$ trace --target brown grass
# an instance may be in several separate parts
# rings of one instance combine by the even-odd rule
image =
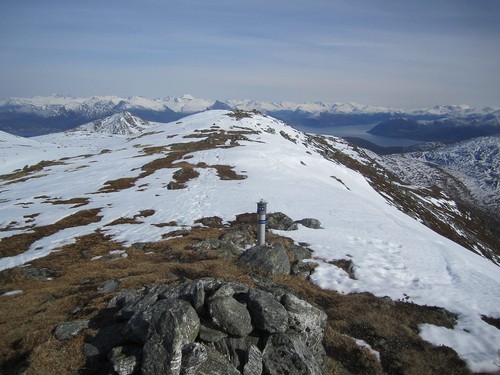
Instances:
[[[245,134],[256,133],[253,131],[232,131],[226,132],[222,130],[215,132],[211,129],[206,130],[200,130],[198,134],[184,136],[184,138],[204,138],[203,140],[191,142],[179,143],[175,143],[168,146],[147,146],[139,144],[134,147],[138,148],[143,147],[142,151],[144,155],[148,155],[168,153],[167,155],[154,160],[142,166],[142,173],[135,177],[126,177],[114,180],[106,181],[99,192],[110,193],[115,192],[133,187],[139,180],[152,174],[161,169],[181,168],[179,173],[169,185],[169,189],[180,189],[185,188],[187,182],[200,174],[194,170],[195,166],[185,161],[189,156],[190,153],[221,147],[234,147],[239,145],[237,140],[246,139]],[[246,178],[244,175],[240,175],[233,171],[231,166],[221,165],[207,166],[207,168],[215,168],[220,178],[234,180]],[[225,145],[229,139],[230,145]]]
[[[140,224],[142,223],[135,218],[126,218],[122,217],[114,220],[111,222],[104,225],[105,227],[110,226],[126,224]]]
[[[2,316],[0,320],[0,373],[9,373],[25,358],[29,360],[29,373],[51,374],[72,371],[84,365],[81,350],[82,336],[66,342],[58,342],[52,335],[52,328],[60,322],[76,319],[91,319],[104,307],[111,296],[98,291],[99,286],[106,280],[111,279],[120,280],[120,289],[134,289],[159,283],[169,283],[178,282],[180,278],[194,278],[208,276],[217,277],[251,283],[251,279],[240,270],[234,263],[219,257],[219,251],[205,252],[186,249],[203,237],[210,236],[218,237],[222,234],[219,229],[207,228],[196,228],[189,236],[150,244],[147,248],[148,254],[132,247],[127,250],[129,258],[118,258],[109,254],[111,250],[123,249],[121,245],[111,241],[101,234],[97,233],[79,238],[75,244],[68,245],[61,251],[30,263],[35,267],[50,267],[58,277],[51,281],[34,280],[24,275],[19,268],[2,272],[3,281],[2,290],[20,289],[24,291],[23,295],[2,298]],[[104,257],[94,261],[89,260],[99,255]]]
[[[68,228],[87,225],[91,223],[100,221],[101,217],[98,215],[101,209],[92,209],[79,211],[62,219],[56,223],[44,226],[32,227],[31,232],[14,235],[10,237],[6,237],[0,240],[0,257],[12,256],[26,252],[34,242],[40,239],[51,235],[61,230]]]
[[[240,120],[244,118],[251,118],[253,114],[259,113],[258,112],[254,110],[254,112],[253,113],[248,111],[237,109],[232,112],[227,114],[227,116],[234,118],[237,120]]]
[[[136,181],[140,178],[138,177],[130,177],[126,178],[122,178],[114,180],[110,180],[105,182],[103,187],[99,190],[99,192],[106,193],[114,192],[122,190],[127,189],[134,186]]]
[[[453,350],[441,347],[437,348],[422,340],[418,334],[418,324],[426,323],[453,328],[455,318],[443,309],[434,307],[416,305],[403,302],[395,302],[389,299],[378,298],[368,293],[343,295],[320,289],[302,277],[282,276],[277,281],[293,289],[306,299],[319,305],[328,315],[330,328],[333,332],[364,340],[380,353],[383,371],[390,374],[427,374],[442,373],[469,374],[465,364]],[[351,371],[362,373],[378,373],[375,366],[369,372],[366,366],[371,368],[373,360],[365,356],[370,352],[358,353],[363,349],[350,348],[343,343],[343,339],[336,334],[328,333],[325,344],[328,354]]]
[[[48,199],[42,203],[48,203],[56,205],[74,205],[70,208],[76,208],[88,204],[90,200],[89,198],[81,197],[75,197],[77,198],[65,199],[66,200],[54,198],[52,199]]]
[[[247,176],[236,173],[231,166],[227,165],[214,165],[210,167],[212,167],[216,169],[218,176],[221,180],[241,180],[247,178]]]
[[[32,266],[50,268],[57,275],[53,281],[35,280],[24,275],[19,268],[0,272],[3,290],[21,289],[25,292],[19,296],[2,297],[2,316],[0,320],[0,372],[12,373],[20,364],[29,365],[27,373],[44,374],[75,372],[83,367],[81,349],[84,333],[69,341],[59,342],[51,334],[53,327],[63,321],[78,319],[92,319],[103,309],[113,294],[104,294],[97,289],[108,279],[120,280],[119,290],[147,287],[157,283],[177,283],[183,280],[210,277],[232,280],[255,286],[252,274],[236,265],[237,256],[221,250],[194,250],[193,245],[206,238],[220,238],[230,227],[194,227],[181,237],[145,244],[144,248],[127,247],[127,258],[111,255],[110,250],[124,249],[122,245],[111,241],[99,232],[76,239],[76,243],[67,246],[61,251],[32,262]],[[436,348],[418,337],[418,324],[426,323],[452,327],[455,317],[441,309],[392,301],[366,293],[344,295],[318,288],[302,276],[282,276],[274,279],[276,283],[291,289],[307,300],[321,307],[328,314],[328,324],[325,334],[324,343],[332,373],[340,374],[342,368],[361,374],[395,374],[468,373],[464,364],[452,350],[445,348]],[[378,362],[371,352],[358,346],[350,337],[362,339],[380,352],[382,361]],[[255,222],[255,214],[238,215],[232,226]],[[271,234],[267,240],[291,247],[293,240]],[[95,256],[103,256],[100,260],[90,261]]]
[[[497,318],[489,317],[485,315],[481,315],[482,320],[491,325],[495,327],[500,330],[500,318]]]
[[[146,156],[151,155],[164,153],[168,151],[168,147],[166,146],[151,146],[147,147],[144,147],[142,151],[142,153]]]
[[[47,161],[43,160],[38,163],[34,165],[29,166],[27,165],[21,170],[14,171],[13,173],[2,175],[0,175],[0,180],[10,181],[22,179],[21,181],[27,180],[21,178],[29,176],[36,172],[40,171],[47,167],[57,165],[63,165],[66,163],[53,161]],[[15,181],[13,182],[19,182]]]

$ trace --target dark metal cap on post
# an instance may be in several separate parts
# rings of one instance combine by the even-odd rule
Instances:
[[[267,203],[262,198],[257,204],[258,223],[257,244],[258,246],[265,245],[265,235],[266,223]]]

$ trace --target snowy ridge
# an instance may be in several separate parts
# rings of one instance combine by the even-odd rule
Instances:
[[[26,165],[36,164],[37,161],[43,160],[43,156],[46,145],[42,142],[28,138],[20,137],[1,131],[0,132],[0,174],[7,173],[19,168],[23,168]],[[58,154],[51,154],[48,159],[52,159],[62,157]]]
[[[453,347],[474,371],[497,371],[493,361],[500,346],[500,331],[482,320],[481,315],[500,318],[500,268],[488,260],[441,236],[402,212],[387,198],[378,193],[362,174],[346,166],[347,161],[369,166],[370,160],[343,141],[332,137],[312,140],[309,136],[265,115],[210,110],[172,123],[159,125],[133,137],[111,137],[109,144],[99,144],[105,151],[89,145],[86,153],[67,147],[68,156],[58,158],[58,162],[19,178],[0,180],[0,214],[1,238],[28,232],[35,226],[52,224],[82,210],[99,209],[99,221],[87,225],[63,229],[49,236],[38,239],[25,252],[0,259],[0,269],[14,267],[46,255],[78,237],[99,230],[125,245],[146,240],[155,241],[172,231],[197,225],[195,221],[201,218],[217,216],[228,222],[243,212],[255,212],[255,202],[262,198],[269,202],[269,212],[283,212],[293,218],[314,217],[321,221],[323,229],[315,230],[300,226],[297,231],[278,233],[309,244],[318,265],[311,279],[321,287],[347,293],[368,291],[376,295],[399,299],[406,298],[418,304],[441,306],[458,315],[458,326],[451,330],[430,326],[420,327],[422,336],[433,343]],[[187,163],[198,173],[179,189],[171,189],[168,184]],[[349,278],[346,272],[330,263],[333,259],[351,259],[356,279]],[[239,178],[221,179],[217,170],[221,165],[231,169]],[[152,212],[134,223],[112,224],[121,218],[132,219],[145,210]],[[174,150],[191,150],[168,164]],[[50,144],[40,147],[52,150],[55,144],[55,137]],[[68,203],[78,197],[80,204]],[[112,182],[128,182],[124,186]],[[10,151],[19,147],[11,144]],[[63,135],[70,140],[71,133]]]
[[[132,135],[137,134],[151,127],[149,122],[141,119],[138,117],[133,115],[128,112],[123,112],[108,117],[102,120],[97,120],[90,123],[79,126],[73,131],[86,131],[105,134],[126,135]]]

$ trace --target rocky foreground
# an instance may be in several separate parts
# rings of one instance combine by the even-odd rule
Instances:
[[[83,347],[87,368],[104,373],[116,373],[120,375],[143,374],[183,374],[187,375],[232,374],[257,375],[264,374],[326,374],[325,351],[322,344],[327,316],[322,310],[305,301],[289,290],[275,284],[267,278],[255,275],[254,281],[258,287],[252,288],[240,283],[211,278],[203,278],[174,285],[158,284],[141,292],[130,290],[121,291],[110,300],[107,311],[112,311],[112,324],[102,327]],[[267,276],[290,273],[291,265],[284,247],[277,243],[273,246],[258,246],[249,249],[240,256],[238,262],[241,266],[252,269],[258,269]],[[78,320],[61,323],[55,328],[54,335],[60,340],[71,339],[81,331],[99,323],[91,320]],[[295,257],[306,256],[307,249],[295,245]],[[293,266],[294,271],[308,268],[300,261]],[[111,289],[115,287],[111,281],[105,286]],[[94,320],[99,320],[99,313]]]
[[[262,281],[261,288],[250,288],[246,285],[209,278],[204,278],[177,285],[157,285],[140,294],[131,290],[122,291],[110,301],[108,308],[116,311],[114,315],[118,322],[97,331],[92,340],[84,345],[84,351],[89,367],[104,373],[133,374],[195,374],[199,375],[218,374],[322,374],[325,352],[322,343],[327,317],[325,313],[287,290]],[[73,321],[59,324],[53,333],[61,339],[68,338],[91,325],[92,321]]]

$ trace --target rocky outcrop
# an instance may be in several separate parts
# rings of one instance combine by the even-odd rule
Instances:
[[[99,360],[115,373],[122,375],[141,374],[213,375],[218,374],[251,375],[270,374],[321,374],[325,352],[322,346],[323,332],[327,319],[325,313],[286,290],[275,286],[271,281],[255,282],[265,288],[250,288],[242,284],[209,278],[205,278],[178,285],[157,285],[141,294],[131,291],[122,291],[109,302],[109,308],[119,323],[99,330],[94,338],[86,339],[86,354],[89,360]],[[114,340],[105,339],[107,331],[113,332]],[[106,342],[99,343],[99,337]]]
[[[295,221],[285,214],[280,212],[275,212],[267,215],[267,228],[270,229],[287,231],[296,230],[298,229],[298,223],[308,228],[315,229],[321,229],[321,223],[318,219],[310,218],[306,218],[299,220]]]
[[[290,217],[285,214],[280,212],[272,213],[267,215],[267,228],[270,229],[288,231],[297,229],[297,224]]]
[[[54,336],[59,340],[67,340],[71,339],[77,335],[81,331],[89,327],[89,320],[78,320],[72,321],[64,322],[56,326],[53,332]]]
[[[256,270],[270,277],[282,274],[290,274],[290,261],[283,245],[279,244],[273,246],[262,245],[253,247],[245,251],[238,259],[237,264],[243,266]]]
[[[300,224],[308,228],[315,229],[321,229],[321,223],[319,220],[312,218],[305,218],[295,222],[298,224]]]

